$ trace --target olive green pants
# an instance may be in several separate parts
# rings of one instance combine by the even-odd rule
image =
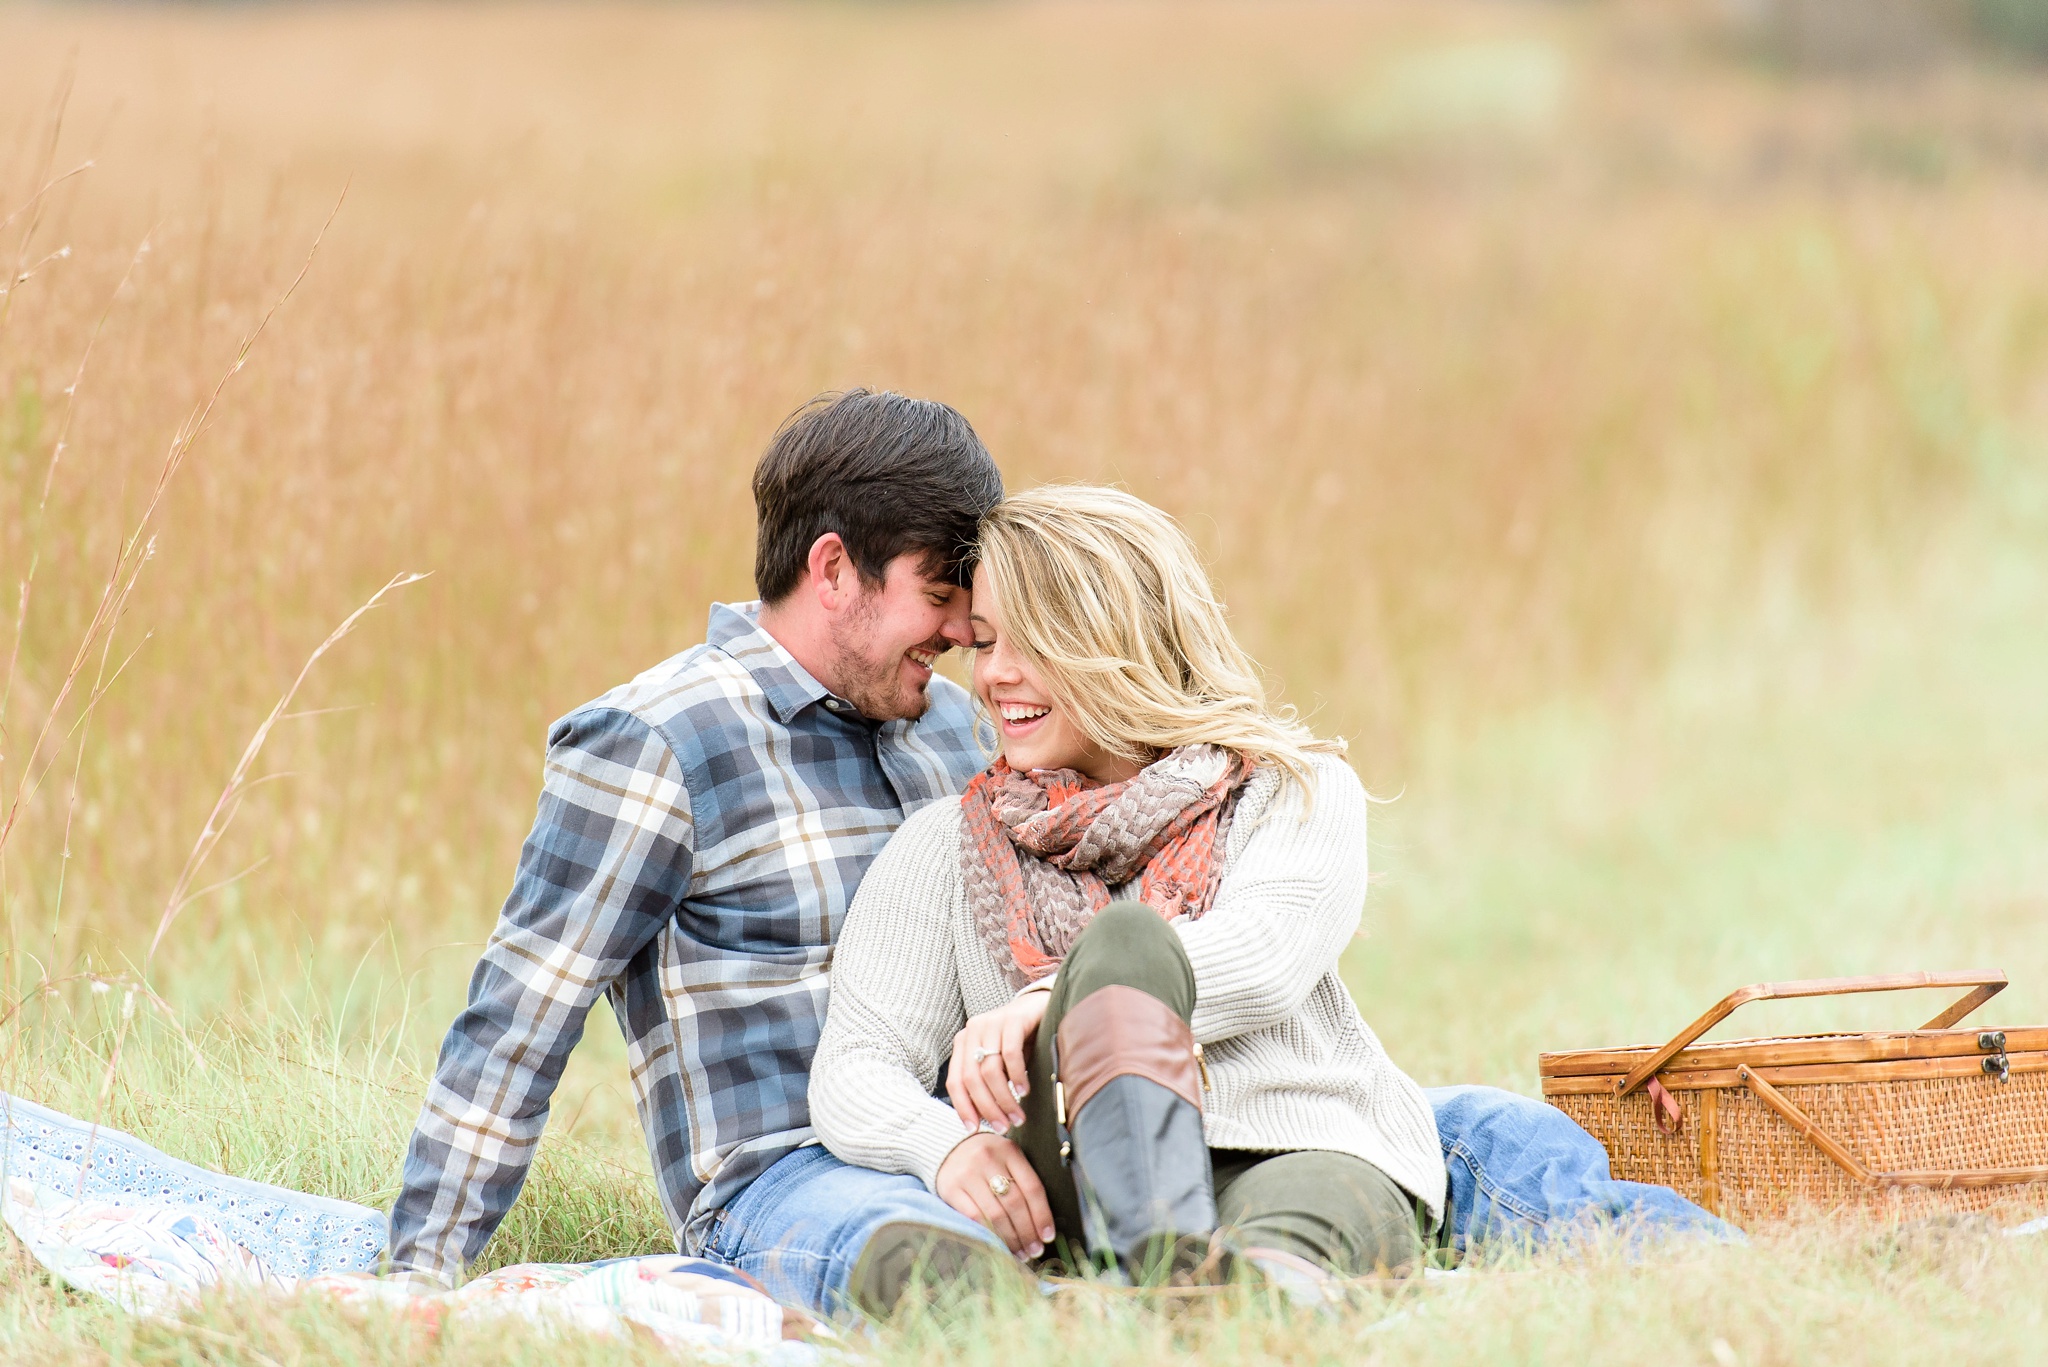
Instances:
[[[1268,1247],[1299,1256],[1342,1275],[1399,1269],[1413,1263],[1422,1245],[1416,1202],[1372,1163],[1346,1154],[1320,1150],[1271,1153],[1211,1149],[1211,1161],[1220,1223],[1239,1249]],[[1197,1000],[1193,972],[1177,933],[1150,906],[1122,901],[1105,908],[1078,936],[1060,970],[1028,1064],[1030,1090],[1021,1102],[1026,1122],[1012,1133],[1044,1185],[1059,1234],[1074,1251],[1083,1247],[1080,1206],[1071,1171],[1060,1155],[1053,1081],[1054,1042],[1067,1010],[1104,986],[1125,985],[1148,993],[1189,1021]]]

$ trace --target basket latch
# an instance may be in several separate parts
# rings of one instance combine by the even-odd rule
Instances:
[[[1684,1120],[1683,1110],[1677,1100],[1658,1078],[1653,1076],[1648,1082],[1646,1090],[1652,1103],[1654,1119],[1658,1129],[1668,1137],[1674,1137],[1682,1132]]]
[[[1982,1069],[1985,1074],[1996,1076],[2001,1083],[2010,1081],[2010,1063],[2006,1051],[2006,1035],[2004,1031],[1985,1031],[1978,1034],[1977,1041],[1980,1049],[1989,1055],[1982,1060]]]

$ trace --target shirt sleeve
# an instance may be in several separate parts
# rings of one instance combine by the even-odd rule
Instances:
[[[1228,865],[1212,908],[1202,918],[1174,922],[1195,974],[1198,997],[1191,1027],[1197,1040],[1206,1043],[1277,1025],[1295,1014],[1324,976],[1332,972],[1357,929],[1368,885],[1367,798],[1358,777],[1340,758],[1318,757],[1312,802],[1299,781],[1285,778],[1261,812],[1240,812],[1236,820],[1252,822],[1242,848]]]
[[[592,1003],[671,919],[689,885],[693,862],[693,830],[688,793],[674,752],[650,726],[624,711],[591,709],[568,716],[552,728],[537,819],[523,847],[514,885],[470,981],[468,1003],[447,1034],[406,1158],[402,1189],[392,1211],[389,1255],[393,1270],[421,1272],[452,1280],[478,1257],[522,1188],[564,1064],[580,1037]]]

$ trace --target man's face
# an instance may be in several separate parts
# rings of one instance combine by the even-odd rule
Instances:
[[[920,554],[908,553],[890,560],[881,586],[861,584],[858,598],[831,623],[836,691],[870,719],[880,721],[920,717],[926,709],[933,661],[948,649],[969,644],[968,591],[945,580],[928,577]]]

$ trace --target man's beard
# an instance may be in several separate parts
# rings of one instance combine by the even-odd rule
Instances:
[[[920,718],[929,706],[929,696],[922,687],[906,697],[902,676],[903,651],[881,659],[868,653],[880,613],[865,592],[831,631],[840,695],[870,720],[883,721]]]

